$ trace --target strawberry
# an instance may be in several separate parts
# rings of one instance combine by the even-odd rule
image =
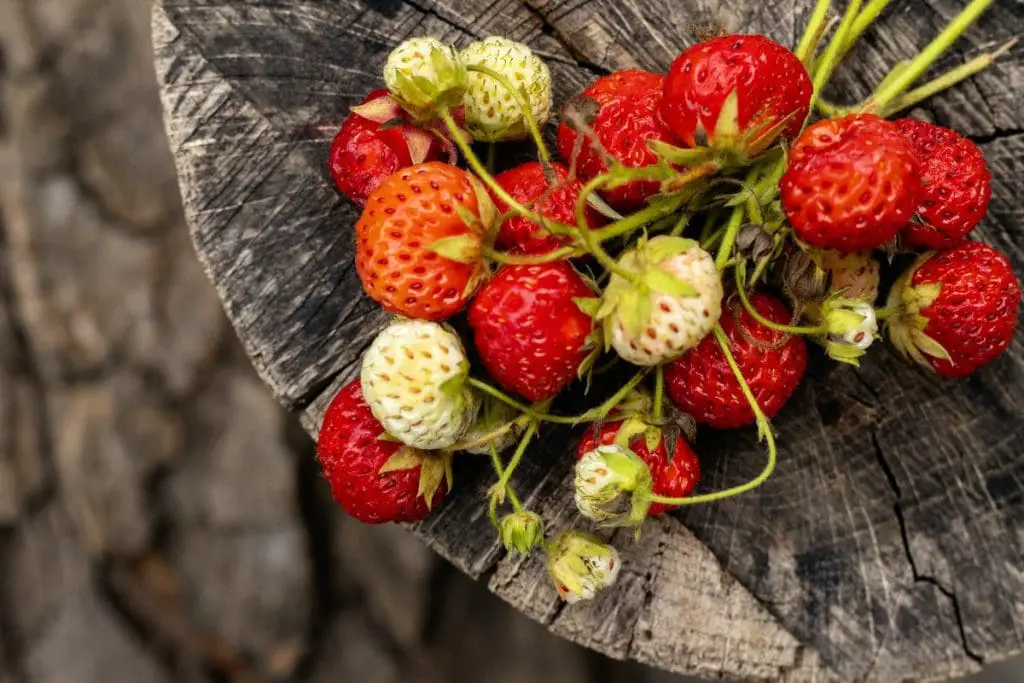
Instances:
[[[601,147],[624,167],[637,168],[658,163],[658,158],[647,146],[648,141],[657,140],[671,144],[678,144],[678,140],[662,119],[661,112],[663,76],[638,70],[626,70],[603,76],[583,92],[584,96],[595,101],[598,105],[597,114],[590,126]],[[646,199],[660,190],[660,181],[634,181],[615,188],[602,191],[602,195],[610,205],[622,211],[629,211],[642,206]],[[589,139],[585,139],[576,158],[576,167],[580,177],[588,181],[608,170],[605,160]],[[571,161],[576,151],[577,131],[567,122],[562,121],[558,129],[558,149],[563,158]]]
[[[790,153],[789,166],[780,183],[780,195],[783,208],[798,237],[813,246],[846,252],[871,250],[893,240],[906,225],[916,207],[920,185],[919,166],[911,145],[892,123],[872,114],[856,114],[837,119],[822,120],[808,127],[798,139]]]
[[[472,427],[479,409],[479,401],[465,382],[470,366],[459,337],[447,327],[436,322],[398,319],[380,332],[364,355],[361,368],[361,381],[365,398],[373,414],[394,438],[412,447],[428,450],[446,449],[454,445]]]
[[[888,322],[888,333],[896,349],[903,355],[945,377],[962,377],[993,361],[1010,345],[1016,329],[1021,291],[1007,258],[991,247],[977,242],[964,242],[951,249],[923,254],[901,277],[890,293],[888,306],[900,309]]]
[[[868,253],[859,252],[848,253],[826,250],[817,250],[812,252],[812,256],[822,270],[828,274],[830,282],[828,293],[842,292],[846,298],[860,300],[873,304],[878,298],[880,279],[880,263]]]
[[[427,131],[409,123],[382,128],[382,124],[394,121],[408,121],[408,117],[385,89],[377,89],[370,92],[360,105],[353,108],[333,140],[330,150],[329,163],[330,172],[339,190],[357,204],[363,205],[370,193],[383,182],[386,177],[403,168],[426,161],[442,159],[443,147],[439,138]]]
[[[700,462],[683,435],[677,435],[671,451],[667,446],[665,437],[661,430],[654,429],[653,440],[657,441],[655,448],[649,448],[645,432],[634,433],[626,445],[648,466],[652,479],[652,491],[656,494],[671,497],[686,497],[695,489],[700,479]],[[597,426],[589,425],[581,437],[577,450],[577,461],[600,445],[611,445],[616,441],[624,422],[618,421]],[[650,516],[656,516],[675,508],[654,502],[646,513]]]
[[[654,366],[677,357],[698,344],[713,328],[721,315],[722,283],[713,258],[692,240],[676,237],[658,236],[625,253],[619,260],[619,266],[625,271],[634,273],[639,281],[634,284],[616,272],[610,279],[594,318],[602,324],[605,342],[627,361],[639,366]]]
[[[977,145],[952,130],[922,121],[908,118],[895,121],[896,129],[909,140],[920,164],[922,185],[916,214],[902,234],[902,241],[905,246],[933,249],[940,249],[955,246],[985,217],[991,196],[990,175],[983,154]]]
[[[575,208],[582,186],[578,180],[568,180],[568,169],[562,164],[556,162],[548,165],[547,169],[540,162],[529,162],[498,174],[495,178],[498,184],[520,203],[529,206],[542,215],[556,222],[572,225],[576,224]],[[496,244],[506,249],[518,248],[527,253],[542,253],[558,247],[563,243],[541,227],[523,217],[511,216],[501,224]],[[603,222],[600,214],[588,207],[587,214],[589,227],[597,227]],[[499,213],[508,212],[508,206],[497,197],[492,197]],[[535,205],[531,204],[543,197],[543,201]]]
[[[365,523],[408,522],[424,519],[431,509],[440,503],[448,490],[450,466],[446,458],[408,449],[397,442],[386,438],[384,429],[373,415],[362,394],[360,381],[356,379],[345,386],[332,400],[325,414],[317,445],[317,456],[335,499],[348,514]]]
[[[760,325],[741,307],[722,316],[721,327],[730,341],[730,350],[764,414],[770,419],[776,415],[796,389],[804,374],[807,362],[806,342],[799,336],[788,336]],[[753,424],[755,417],[717,341],[709,337],[694,349],[666,367],[665,378],[667,391],[675,403],[698,422],[719,429],[731,429]],[[751,303],[760,314],[773,322],[787,324],[791,323],[791,313],[781,301],[768,294],[758,292],[751,295]],[[740,310],[738,326],[735,315]]]
[[[468,73],[454,48],[433,37],[413,37],[402,42],[388,56],[383,71],[385,83],[395,100],[417,121],[426,121],[436,118],[441,108],[453,108],[460,105],[468,84]]]
[[[445,319],[462,310],[485,275],[485,269],[480,253],[486,235],[493,224],[495,213],[494,206],[482,184],[467,172],[456,167],[438,162],[427,162],[403,170],[388,177],[370,196],[356,227],[356,268],[367,294],[390,312],[409,317],[430,320]]]
[[[552,101],[552,79],[548,66],[525,45],[503,37],[493,36],[473,42],[460,53],[460,58],[465,67],[483,67],[501,75],[525,97],[537,129],[543,129],[549,118]],[[468,86],[463,99],[467,130],[475,140],[492,142],[528,138],[530,131],[525,116],[516,98],[504,85],[488,74],[477,71],[468,73]]]
[[[577,306],[576,299],[591,299],[596,302],[596,295],[580,275],[564,260],[539,265],[505,266],[482,288],[470,307],[468,318],[484,366],[501,386],[534,402],[552,398],[576,378],[583,363],[593,351],[591,341],[593,320]]]
[[[746,156],[754,156],[776,141],[780,135],[791,139],[798,135],[808,114],[813,85],[805,67],[792,51],[762,35],[727,35],[694,45],[683,52],[675,59],[664,82],[663,115],[668,127],[689,147],[708,146],[718,149],[732,149]]]

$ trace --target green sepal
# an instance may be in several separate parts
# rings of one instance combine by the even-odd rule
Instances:
[[[457,398],[462,396],[462,391],[469,373],[470,366],[468,361],[463,360],[459,362],[458,370],[455,374],[443,381],[440,387],[441,393],[450,398]]]
[[[379,476],[392,472],[413,470],[420,467],[424,458],[424,453],[416,449],[407,446],[403,446],[394,452],[382,466],[379,472]]]
[[[668,163],[684,166],[693,166],[713,158],[715,152],[710,148],[706,147],[690,148],[681,148],[659,140],[648,140],[646,143],[648,148],[662,160]]]
[[[723,102],[715,126],[712,143],[713,147],[726,147],[739,138],[740,132],[738,94],[738,89],[733,89]]]
[[[663,437],[661,428],[650,424],[644,432],[645,444],[649,452],[653,453],[658,449]]]
[[[428,249],[450,260],[465,264],[471,264],[477,262],[480,258],[480,242],[478,236],[467,234],[462,234],[441,238],[429,245]]]
[[[387,432],[382,432],[377,438],[378,441],[393,442],[400,442],[401,440]]]
[[[574,297],[572,300],[579,310],[592,318],[596,317],[598,312],[602,306],[602,300],[596,297]]]
[[[616,434],[613,443],[624,448],[629,449],[634,438],[645,432],[648,426],[641,418],[634,416],[623,422]]]
[[[670,258],[686,251],[698,245],[696,241],[688,238],[665,235],[661,235],[651,240],[643,250],[643,255],[647,262],[654,264],[659,264]]]
[[[652,265],[645,270],[643,274],[643,282],[652,290],[666,294],[675,297],[693,297],[698,295],[698,292],[689,284],[679,279],[670,273],[662,269],[656,265]]]
[[[828,341],[824,344],[826,353],[831,359],[858,367],[860,364],[859,360],[865,353],[865,351],[853,345],[838,343]]]

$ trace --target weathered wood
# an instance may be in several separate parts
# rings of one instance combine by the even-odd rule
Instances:
[[[621,583],[601,602],[562,611],[537,562],[504,557],[479,506],[489,481],[472,464],[459,469],[459,493],[416,531],[438,552],[554,631],[616,657],[631,657],[674,671],[748,679],[796,681],[938,679],[960,675],[1023,650],[1021,471],[1024,459],[1015,446],[1024,416],[1024,351],[1019,338],[1005,358],[968,381],[939,384],[880,352],[859,371],[818,362],[778,424],[781,447],[780,471],[759,492],[652,525],[638,545],[619,539],[627,565]],[[792,44],[813,3],[750,3],[593,0],[585,3],[532,0],[314,3],[297,0],[259,7],[239,0],[162,0],[154,11],[154,36],[167,128],[197,249],[254,364],[275,395],[315,434],[327,401],[355,373],[361,352],[384,318],[361,292],[351,261],[350,227],[357,215],[324,178],[327,143],[349,105],[379,83],[378,70],[390,48],[409,35],[430,34],[459,43],[496,32],[529,43],[551,62],[559,102],[604,70],[635,66],[660,70],[705,27],[764,32]],[[990,71],[931,102],[922,112],[979,140],[996,176],[990,217],[979,234],[1008,252],[1018,270],[1024,268],[1021,210],[1013,186],[1024,171],[1024,62],[1019,49]],[[896,1],[843,68],[831,97],[863,95],[895,62],[923,46],[960,5],[952,0]],[[552,430],[523,467],[517,487],[559,526],[572,524],[564,434]],[[702,432],[698,440],[709,490],[749,479],[764,458],[752,435]],[[945,64],[1005,41],[1024,21],[1024,5],[998,0]]]

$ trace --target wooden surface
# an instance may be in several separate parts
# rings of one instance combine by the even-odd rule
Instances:
[[[781,449],[780,469],[759,492],[651,524],[639,545],[617,536],[627,564],[617,587],[594,604],[562,609],[538,561],[509,558],[498,547],[479,503],[488,484],[482,469],[460,468],[457,495],[416,530],[438,553],[556,633],[615,657],[636,659],[667,670],[748,680],[849,681],[935,680],[960,676],[1024,650],[1024,452],[1024,338],[1020,337],[1000,361],[964,382],[941,383],[922,376],[879,348],[859,371],[813,362],[810,376],[778,421]],[[697,1],[415,0],[256,3],[240,0],[161,0],[154,11],[154,43],[166,123],[195,246],[249,355],[273,394],[314,433],[332,393],[357,372],[359,356],[384,319],[362,292],[352,264],[350,231],[358,212],[335,193],[324,171],[328,143],[348,107],[379,82],[380,67],[390,48],[406,37],[428,33],[459,44],[497,32],[531,44],[551,65],[559,103],[607,70],[633,66],[662,70],[701,28],[760,31],[793,44],[809,11],[810,0],[774,3]],[[991,212],[979,235],[1005,251],[1024,274],[1024,216],[1017,189],[1024,170],[1024,63],[1019,48],[997,67],[916,112],[968,134],[982,146],[995,178]],[[962,4],[953,0],[895,0],[879,30],[872,31],[841,73],[832,99],[863,97],[889,66],[924,45]],[[518,490],[559,526],[573,524],[566,434],[552,429],[533,450],[519,477]],[[717,434],[705,430],[698,438],[707,491],[749,479],[764,458],[751,433]],[[1024,26],[1024,4],[998,0],[944,65],[1000,43]]]
[[[679,679],[635,666],[617,665],[552,635],[456,571],[404,528],[365,528],[339,513],[314,465],[311,441],[270,395],[242,353],[189,240],[162,121],[152,57],[149,0],[6,0],[0,3],[0,683],[477,683],[519,683],[553,678],[561,683],[679,683]]]

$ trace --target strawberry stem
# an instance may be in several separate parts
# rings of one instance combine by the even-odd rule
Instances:
[[[879,112],[881,116],[888,117],[907,109],[932,96],[939,93],[980,72],[994,63],[996,59],[1011,49],[1018,39],[1015,37],[993,52],[980,55],[949,71],[917,88],[897,97]]]
[[[683,211],[680,216],[669,233],[670,236],[675,237],[681,236],[688,226],[691,216],[688,211]]]
[[[588,205],[587,197],[597,191],[608,179],[608,174],[601,174],[590,181],[584,186],[576,202],[576,214],[579,236],[584,243],[587,249],[604,268],[609,272],[617,275],[636,285],[640,285],[640,278],[638,274],[622,267],[605,251],[600,242],[589,228],[586,211]]]
[[[716,255],[716,265],[719,271],[724,270],[727,265],[739,231],[742,226],[746,211],[745,204],[741,204],[733,209],[729,220],[725,227],[724,234]]]
[[[865,104],[864,110],[876,112],[884,109],[897,97],[903,94],[905,90],[921,77],[932,65],[966,30],[991,4],[994,0],[972,0],[968,6],[923,50],[914,58],[900,74],[878,90]]]
[[[483,74],[494,79],[513,96],[521,110],[525,121],[543,162],[550,162],[551,158],[536,121],[533,116],[531,107],[521,90],[517,89],[506,77],[494,70],[482,65],[468,65],[466,68],[468,72],[475,72]]]
[[[746,262],[740,261],[736,268],[736,277],[737,291],[743,307],[758,324],[773,330],[787,334],[802,335],[815,335],[824,334],[828,329],[824,326],[809,327],[805,326],[796,326],[776,323],[762,316],[751,303],[747,294],[745,281],[746,269]]]
[[[498,477],[499,483],[504,479],[506,470],[503,469],[499,455],[492,442],[488,447],[493,468]],[[522,506],[520,501],[510,485],[507,482],[503,488],[515,512],[522,512]],[[497,499],[495,496],[492,500],[491,513],[492,521],[497,527],[497,520],[493,510],[496,508]]]
[[[652,415],[655,421],[659,421],[662,419],[663,411],[664,381],[664,369],[662,365],[658,365],[655,370],[655,385],[653,401]]]
[[[672,498],[648,493],[651,502],[674,506],[690,505],[714,502],[738,495],[755,489],[769,479],[775,468],[777,459],[777,449],[771,425],[758,404],[730,349],[729,339],[720,325],[716,325],[713,333],[737,381],[755,416],[760,439],[767,442],[768,460],[762,472],[754,479],[744,484],[721,491],[701,495],[682,498]]]
[[[866,30],[870,27],[885,8],[890,4],[891,0],[869,0],[854,20],[836,58],[836,67],[843,62],[845,58]],[[814,61],[812,69],[816,70],[821,64],[821,57]]]
[[[521,461],[529,444],[537,430],[537,421],[533,420],[528,425],[513,455],[504,471],[499,478],[497,486],[499,490],[509,490],[509,482],[513,473]],[[521,509],[510,495],[510,500],[518,513]]]
[[[582,255],[578,249],[573,247],[564,247],[542,254],[527,254],[523,255],[511,254],[485,247],[480,251],[484,257],[495,262],[507,265],[539,265]]]
[[[452,446],[450,450],[455,451],[466,450],[489,443],[509,432],[516,426],[525,426],[527,421],[523,415],[516,419],[498,426],[492,431],[471,440],[459,442]]]
[[[597,239],[602,242],[613,238],[632,233],[641,227],[665,216],[670,215],[679,209],[684,199],[680,197],[673,197],[660,201],[654,201],[643,209],[599,229],[592,231]]]
[[[812,78],[814,88],[812,94],[810,106],[813,110],[817,98],[830,79],[841,59],[841,55],[845,45],[852,26],[856,19],[863,0],[851,0],[842,18],[825,51],[816,64]]]
[[[905,307],[898,305],[875,310],[875,316],[877,320],[884,320],[901,312]]]
[[[809,67],[817,48],[826,26],[828,14],[832,0],[818,0],[804,33],[795,52],[798,59]]]

